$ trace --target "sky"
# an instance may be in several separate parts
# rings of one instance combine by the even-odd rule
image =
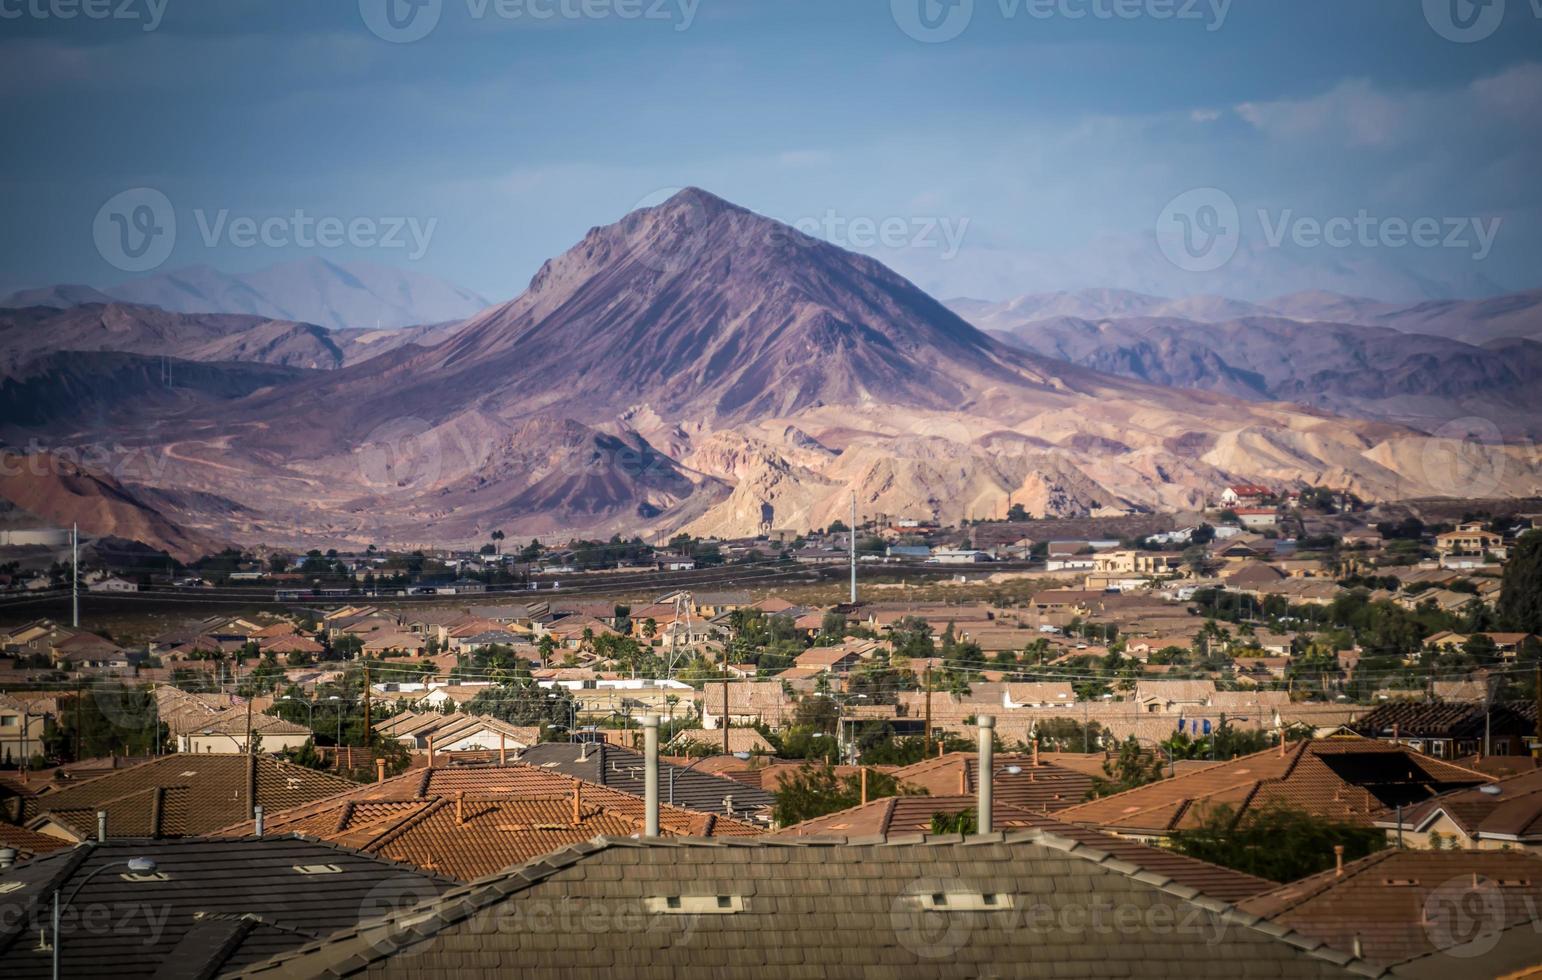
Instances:
[[[0,162],[0,292],[67,281],[100,286],[198,264],[236,273],[308,256],[413,268],[501,301],[519,293],[544,260],[572,246],[590,229],[692,184],[886,262],[940,298],[1004,299],[1035,291],[1111,287],[1174,295],[1214,292],[1251,300],[1316,287],[1384,299],[1487,295],[1542,286],[1542,0],[1043,0],[0,0],[0,124],[7,136]]]

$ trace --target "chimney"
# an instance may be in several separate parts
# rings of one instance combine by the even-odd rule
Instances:
[[[1344,869],[1344,845],[1334,845],[1335,865],[1335,877],[1342,877]]]
[[[659,836],[659,766],[658,755],[659,715],[651,714],[643,717],[645,756],[646,763],[645,776],[645,838],[655,838]]]
[[[430,735],[427,738],[427,763],[429,768],[433,768],[435,764],[434,736]]]
[[[868,771],[865,766],[860,769],[860,798],[861,804],[865,805],[868,801]]]
[[[98,810],[96,814],[97,818],[97,837],[98,843],[105,843],[107,839],[107,821],[108,815],[106,810]]]
[[[507,764],[507,755],[506,734],[500,731],[499,738],[499,762],[500,766]]]
[[[377,778],[377,782],[384,782],[386,778],[386,761],[383,757],[376,760]]]
[[[1031,766],[1036,767],[1040,766],[1039,747],[1036,737],[1032,743],[1031,752]]]
[[[255,814],[254,819],[254,836],[261,839],[264,835],[265,824],[264,815],[264,809],[260,804],[254,807]]]
[[[572,801],[573,805],[572,816],[573,825],[576,827],[581,824],[582,815],[581,792],[582,781],[575,779]]]
[[[18,853],[16,849],[7,847],[8,848],[0,848],[0,870],[8,869],[14,866]]]
[[[967,760],[961,760],[961,767],[959,771],[959,778],[958,795],[968,795]]]
[[[978,800],[977,826],[980,834],[992,833],[993,797],[993,732],[995,721],[993,716],[983,715],[977,718],[979,755]]]
[[[1356,959],[1364,959],[1364,954],[1361,936],[1358,932],[1354,935],[1352,949],[1353,955]]]
[[[456,803],[456,825],[462,825],[465,823],[464,800],[464,791],[457,791],[455,799]]]

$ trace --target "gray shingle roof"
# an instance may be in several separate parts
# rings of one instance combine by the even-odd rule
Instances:
[[[533,746],[520,755],[519,760],[528,765],[559,772],[639,797],[645,793],[645,758],[639,753],[606,744],[581,744],[549,742]],[[775,803],[775,797],[766,791],[726,778],[660,762],[660,801],[695,811],[746,818],[752,814],[768,811]]]
[[[82,882],[63,921],[62,974],[69,977],[206,977],[265,958],[400,906],[414,904],[444,892],[455,883],[448,879],[326,843],[289,836],[222,840],[111,840],[103,845],[83,845],[32,860],[0,874],[0,972],[10,980],[50,975],[51,951],[39,949],[38,935],[48,925],[53,892],[63,886],[66,898]],[[124,861],[144,856],[156,861],[156,879],[126,881]],[[320,873],[302,874],[297,867],[330,869]]]
[[[368,922],[246,970],[246,977],[394,976],[471,978],[487,976],[668,978],[672,980],[805,977],[1181,977],[1188,978],[1377,976],[1378,969],[1092,848],[1036,829],[966,838],[756,839],[752,842],[660,841],[600,838],[477,882],[406,911]]]

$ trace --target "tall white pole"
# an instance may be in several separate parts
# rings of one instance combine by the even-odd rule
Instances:
[[[850,602],[853,606],[857,604],[858,599],[857,588],[857,569],[855,541],[857,518],[857,502],[855,490],[851,496],[851,521],[849,531],[850,574]]]
[[[978,832],[982,834],[992,833],[993,827],[993,742],[994,716],[980,714],[977,718],[978,734],[978,805],[977,824]]]
[[[659,836],[660,809],[659,788],[658,732],[660,720],[658,715],[649,714],[643,717],[645,757],[646,762],[645,775],[645,826],[644,837],[655,838]]]
[[[79,628],[79,574],[78,523],[72,525],[72,627]]]

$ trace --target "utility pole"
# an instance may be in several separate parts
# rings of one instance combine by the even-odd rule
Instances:
[[[72,525],[72,588],[72,628],[79,628],[79,575],[78,522]]]
[[[855,541],[857,517],[857,502],[856,493],[854,490],[851,495],[851,521],[849,531],[850,574],[850,603],[854,606],[858,603],[856,549]]]
[[[726,645],[723,654],[723,714],[722,737],[722,749],[725,756],[729,754],[729,676]]]
[[[363,711],[364,731],[363,735],[365,748],[368,748],[371,729],[371,712],[370,691],[369,664],[366,659],[363,665]]]
[[[932,728],[932,669],[929,663],[924,670],[925,680],[925,729],[923,759],[930,757],[931,750]]]
[[[1538,665],[1535,669],[1534,677],[1535,689],[1535,695],[1538,711],[1536,727],[1536,743],[1532,751],[1533,759],[1542,759],[1542,665]]]
[[[248,755],[255,755],[252,737],[252,717],[255,695],[255,691],[253,697],[247,699],[246,723],[246,751]]]

